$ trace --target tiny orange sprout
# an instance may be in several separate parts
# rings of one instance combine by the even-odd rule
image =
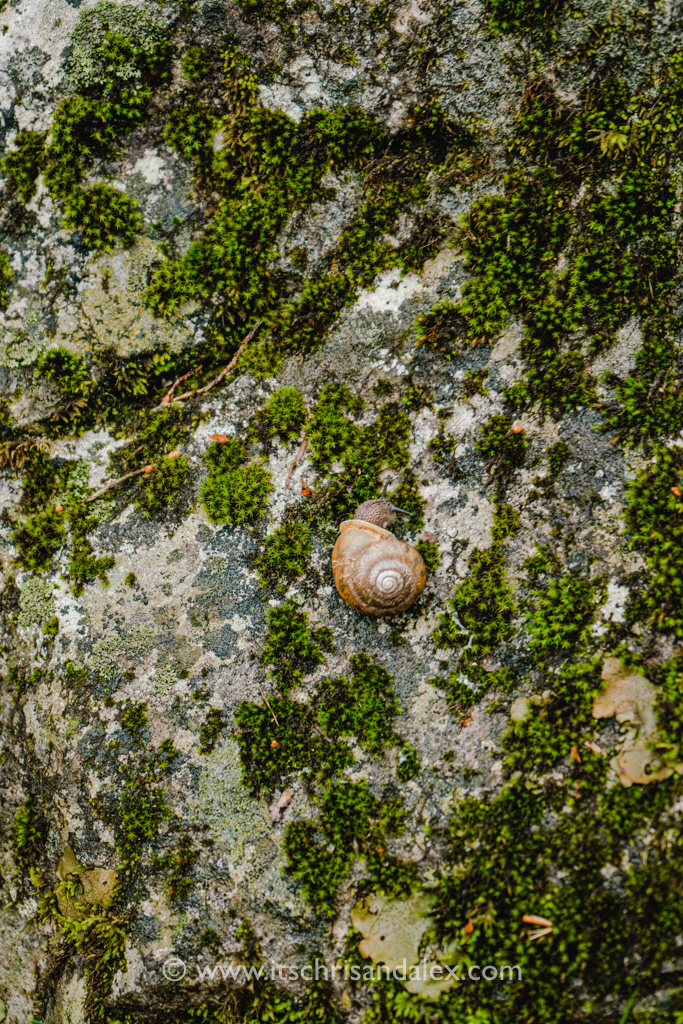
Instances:
[[[149,464],[144,467],[143,472],[146,474],[153,472],[154,468],[155,468],[153,464]]]
[[[467,923],[465,924],[464,929],[465,934],[470,934],[474,931],[474,926],[472,920],[468,919]]]
[[[278,741],[276,739],[272,739],[271,744],[270,743],[271,749],[276,749],[279,745]]]
[[[230,439],[224,434],[216,434],[214,435],[208,435],[210,440],[218,444],[226,443]]]
[[[64,510],[62,505],[56,505],[54,511],[57,513],[62,513]]]
[[[678,498],[680,498],[683,494],[683,493],[680,488],[676,486],[672,486],[671,488],[671,492]]]
[[[512,433],[518,434],[524,432],[524,428],[522,424],[517,424],[512,427]]]
[[[181,456],[181,451],[177,449],[166,455],[167,459],[173,459],[177,458]]]

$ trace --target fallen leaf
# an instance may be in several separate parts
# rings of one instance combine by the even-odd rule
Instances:
[[[281,820],[283,811],[291,801],[294,795],[292,791],[287,788],[281,794],[277,801],[272,804],[270,808],[271,822],[274,824]]]
[[[645,676],[624,666],[618,658],[610,657],[603,662],[602,679],[606,684],[604,690],[595,697],[592,712],[595,719],[614,717],[628,731],[616,756],[610,761],[622,784],[627,787],[635,783],[643,785],[669,778],[674,772],[683,773],[683,763],[665,762],[652,747],[656,743],[657,727],[654,705],[658,690]]]

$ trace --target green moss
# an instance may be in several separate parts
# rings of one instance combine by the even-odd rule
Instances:
[[[474,551],[470,557],[467,577],[455,590],[453,598],[449,603],[450,612],[440,615],[438,628],[433,635],[438,646],[446,648],[465,647],[476,657],[489,654],[510,635],[510,620],[515,607],[510,588],[506,581],[504,555],[499,543],[487,549]]]
[[[488,391],[485,385],[485,382],[489,374],[489,370],[485,368],[483,369],[467,371],[463,383],[463,392],[466,397],[472,397],[477,394],[482,395],[488,395]]]
[[[13,854],[17,862],[25,868],[34,863],[43,855],[47,833],[47,823],[44,815],[34,797],[29,797],[27,801],[19,807],[15,813],[10,832],[10,836]]]
[[[561,567],[561,563],[554,550],[548,544],[543,546],[536,545],[536,551],[523,562],[522,567],[527,573],[530,578],[536,578],[542,575],[556,573]]]
[[[518,33],[536,29],[548,30],[561,13],[569,8],[569,0],[486,0],[486,6],[489,17],[489,26],[494,34]]]
[[[328,384],[322,389],[315,407],[310,416],[306,428],[311,455],[317,467],[328,470],[332,462],[346,451],[355,441],[357,434],[355,423],[346,414],[356,415],[362,410],[362,402],[352,394],[344,384]]]
[[[655,622],[658,629],[674,631],[677,636],[683,636],[683,587],[680,574],[680,563],[683,546],[683,526],[680,519],[683,505],[683,455],[679,448],[658,447],[650,465],[646,466],[629,486],[625,518],[630,534],[631,546],[642,552],[648,567],[649,575],[631,600],[629,615]]]
[[[122,726],[131,736],[140,742],[141,734],[147,727],[150,721],[147,716],[148,708],[146,704],[138,702],[127,701],[123,708],[120,720]]]
[[[2,170],[8,181],[8,189],[18,194],[23,203],[27,203],[33,198],[37,189],[36,182],[43,165],[45,142],[45,133],[27,130],[19,132],[14,141],[14,148],[2,159]]]
[[[111,249],[119,239],[126,248],[133,244],[137,234],[142,230],[142,218],[135,203],[124,193],[107,185],[98,184],[86,189],[75,190],[66,197],[64,205],[65,212],[64,225],[67,229],[75,230],[81,233],[85,246],[94,249]]]
[[[4,311],[8,307],[10,296],[10,288],[14,280],[14,274],[10,265],[9,260],[5,252],[0,251],[0,310]]]
[[[80,231],[86,245],[96,248],[110,248],[118,237],[126,245],[131,245],[142,223],[139,212],[128,197],[106,185],[98,184],[84,190],[80,187],[94,159],[111,156],[125,134],[144,120],[154,87],[167,80],[170,72],[171,47],[164,35],[163,27],[139,7],[102,1],[82,14],[71,36],[72,50],[67,69],[73,92],[60,105],[53,120],[49,144],[44,154],[45,182],[54,199],[65,205],[65,227]]]
[[[268,630],[262,654],[263,663],[271,665],[270,675],[285,693],[292,685],[302,682],[305,673],[313,670],[317,665],[325,662],[324,652],[332,649],[332,631],[326,626],[311,630],[308,624],[308,616],[294,601],[289,600],[269,610],[267,616]]]
[[[124,582],[127,587],[133,587],[137,582],[137,578],[136,573],[130,572],[125,576]]]
[[[412,745],[405,743],[399,750],[398,754],[397,773],[397,777],[401,782],[405,782],[414,777],[418,772],[420,768],[419,756],[417,751]]]
[[[60,620],[56,615],[52,615],[45,624],[43,628],[43,634],[49,637],[53,637],[58,634],[60,626]]]
[[[475,443],[475,448],[484,459],[490,472],[496,473],[506,476],[524,464],[528,442],[524,430],[515,432],[509,419],[501,414],[495,414],[481,427],[478,439]]]
[[[284,441],[291,440],[300,436],[306,417],[306,412],[303,397],[296,388],[283,387],[272,394],[264,408],[260,410],[258,416],[259,422],[263,424],[269,436],[279,435]]]
[[[519,512],[511,505],[498,501],[496,505],[494,516],[494,523],[492,533],[494,544],[500,542],[508,537],[513,535],[520,529],[521,523]]]
[[[182,455],[171,458],[167,457],[157,464],[149,482],[144,489],[142,499],[136,504],[145,509],[145,516],[155,512],[177,510],[180,506],[190,470],[189,462]]]
[[[258,796],[262,790],[273,792],[292,773],[300,771],[307,782],[331,777],[353,762],[353,756],[347,743],[328,740],[317,727],[312,707],[287,697],[273,696],[269,698],[270,708],[247,702],[242,703],[235,712],[235,720],[239,728],[238,739],[243,770],[243,782],[251,794]]]
[[[210,467],[208,476],[200,490],[200,498],[211,520],[217,523],[233,523],[237,525],[252,522],[265,511],[272,486],[271,475],[260,460],[245,465],[247,455],[243,443],[235,438],[223,444],[213,443],[208,450],[205,457]]]
[[[18,560],[24,569],[42,571],[50,569],[55,555],[62,547],[66,540],[64,516],[53,509],[28,517],[24,522],[13,527],[11,535],[18,552]]]
[[[592,582],[575,575],[566,575],[557,580],[551,580],[546,589],[534,592],[530,601],[532,609],[526,620],[525,624],[532,637],[528,648],[537,655],[566,651],[580,647],[586,640],[594,617],[595,607],[600,592]]]
[[[383,805],[370,794],[366,781],[356,783],[346,782],[328,786],[322,797],[318,822],[296,821],[289,824],[285,832],[284,849],[288,859],[287,872],[301,884],[305,898],[317,912],[330,918],[337,915],[337,891],[359,852],[364,855],[373,887],[391,895],[405,895],[415,885],[416,865],[410,862],[403,862],[387,854],[387,837],[399,834],[403,826],[403,816],[397,801],[388,799]]]
[[[178,846],[174,849],[160,856],[153,855],[151,866],[153,873],[162,875],[164,879],[164,888],[170,900],[181,900],[190,893],[195,883],[189,876],[193,866],[199,857],[199,851],[193,848],[191,840],[187,835],[183,835]]]
[[[200,46],[190,46],[183,53],[181,63],[181,68],[184,75],[189,79],[193,81],[200,81],[206,77],[211,69],[212,63],[212,55],[210,50]]]
[[[433,573],[438,569],[441,557],[437,542],[427,541],[421,538],[415,546],[423,559],[428,572]]]
[[[200,741],[199,754],[205,754],[212,752],[221,733],[226,726],[222,712],[218,709],[212,708],[208,712],[205,720],[200,729]]]
[[[549,447],[546,454],[548,463],[549,472],[552,477],[557,477],[561,472],[571,456],[571,450],[565,442],[560,441]]]
[[[190,96],[170,112],[164,128],[164,138],[171,148],[202,166],[211,158],[211,141],[219,122],[213,108],[196,96]]]
[[[67,577],[71,582],[74,595],[79,596],[83,591],[86,584],[98,579],[103,586],[108,586],[108,573],[115,564],[115,556],[96,556],[88,535],[95,527],[98,521],[90,506],[73,502],[68,510],[71,545]]]
[[[297,580],[308,569],[311,552],[311,531],[307,526],[299,522],[294,521],[283,524],[267,537],[254,563],[262,585],[274,587],[277,594],[284,594],[288,586]]]
[[[332,739],[345,735],[353,735],[372,755],[378,755],[386,746],[395,744],[399,739],[394,728],[394,720],[400,710],[393,688],[393,680],[389,673],[372,658],[361,652],[351,658],[352,677],[350,681],[343,677],[323,680],[318,689],[315,702],[320,706],[317,717],[326,736]]]

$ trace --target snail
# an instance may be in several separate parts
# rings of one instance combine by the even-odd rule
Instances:
[[[344,601],[360,612],[376,616],[384,616],[404,611],[414,603],[423,591],[426,580],[426,569],[422,558],[415,548],[394,536],[388,528],[396,522],[396,513],[410,514],[394,506],[383,494],[380,498],[366,501],[357,508],[353,518],[342,523],[332,554],[332,570],[337,590]]]

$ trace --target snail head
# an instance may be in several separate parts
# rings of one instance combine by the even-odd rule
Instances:
[[[355,511],[353,518],[357,520],[362,520],[371,523],[384,529],[388,529],[393,526],[396,520],[396,514],[401,513],[408,516],[413,514],[394,506],[386,497],[382,497],[367,501],[361,504]]]

